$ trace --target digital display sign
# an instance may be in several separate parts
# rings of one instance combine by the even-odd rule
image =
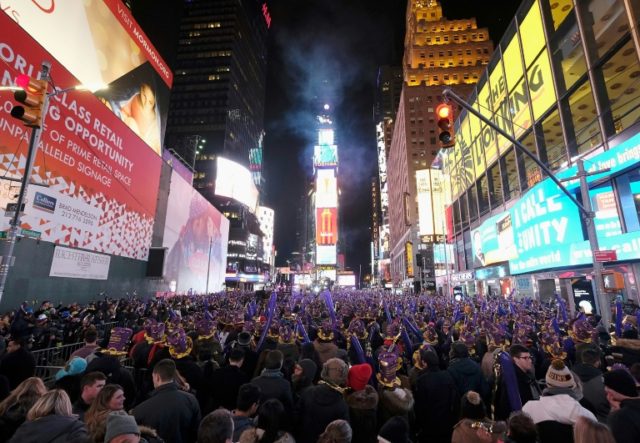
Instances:
[[[435,169],[416,170],[417,199],[419,222],[419,235],[440,235],[444,234],[444,207],[443,182],[442,171]]]
[[[335,245],[337,242],[337,208],[316,208],[316,243],[319,245]]]
[[[338,153],[336,145],[318,145],[314,147],[314,166],[319,167],[326,167],[337,166],[338,162]]]
[[[224,197],[232,198],[245,205],[253,212],[255,212],[259,194],[254,182],[251,172],[240,164],[218,156],[217,161],[217,171],[215,185],[215,194]]]
[[[315,204],[317,208],[334,208],[338,205],[337,182],[335,174],[335,169],[318,169],[316,176],[316,192],[315,196],[316,202]]]
[[[264,206],[259,206],[257,214],[261,230],[263,234],[262,238],[263,244],[263,256],[262,258],[263,262],[268,263],[270,258],[273,245],[274,227],[274,210]]]
[[[337,277],[337,283],[339,286],[348,287],[355,287],[356,285],[356,278],[354,274],[338,274]]]
[[[316,245],[316,265],[336,265],[336,258],[337,252],[336,245],[331,245],[327,246],[323,245]]]

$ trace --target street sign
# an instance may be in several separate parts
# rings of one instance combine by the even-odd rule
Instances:
[[[604,262],[617,261],[617,254],[615,250],[602,250],[598,251],[594,251],[594,258],[596,262]]]
[[[41,235],[41,232],[27,229],[21,229],[21,234],[22,236],[30,238],[39,239]]]

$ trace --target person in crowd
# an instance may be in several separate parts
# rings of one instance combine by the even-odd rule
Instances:
[[[66,443],[70,442],[85,443],[90,440],[85,426],[72,412],[72,407],[68,396],[64,390],[56,389],[46,393],[36,401],[27,414],[26,420],[16,431],[8,443]]]
[[[449,372],[441,370],[438,355],[431,349],[420,349],[420,357],[422,366],[428,371],[418,378],[415,389],[415,405],[416,427],[419,442],[450,442],[453,428],[456,421],[456,407],[455,402],[458,397],[455,382]]]
[[[507,423],[507,435],[504,443],[539,443],[537,428],[531,417],[527,414],[521,411],[517,411],[512,413]]]
[[[254,417],[258,410],[261,395],[260,388],[250,383],[246,383],[239,388],[236,408],[233,412],[234,431],[233,436],[233,441],[235,442],[239,440],[241,434],[246,430],[254,427]]]
[[[120,411],[124,409],[125,395],[121,386],[113,384],[107,384],[101,389],[85,414],[84,419],[92,441],[98,443],[103,441],[105,435],[107,418],[109,413],[113,411]]]
[[[256,427],[245,431],[241,434],[240,443],[295,443],[293,436],[288,432],[289,424],[284,407],[280,401],[276,399],[271,399],[260,405],[257,418]]]
[[[509,349],[509,354],[514,367],[517,383],[517,389],[522,405],[526,404],[529,400],[535,400],[539,399],[541,395],[541,391],[535,379],[533,371],[534,366],[532,356],[528,348],[520,344],[514,344]],[[495,397],[495,403],[494,420],[506,420],[512,411],[509,401],[507,382],[506,378],[502,377],[496,381],[497,387]]]
[[[85,345],[78,349],[71,354],[71,358],[78,357],[82,358],[88,361],[94,352],[99,349],[98,340],[98,334],[97,330],[95,326],[92,325],[83,331],[84,344]]]
[[[480,443],[485,441],[496,442],[500,439],[506,430],[506,425],[503,421],[495,423],[487,418],[486,409],[485,405],[479,393],[473,391],[469,391],[461,397],[460,412],[460,421],[454,426],[451,443],[469,443],[476,442]]]
[[[414,402],[414,397],[412,392],[408,389],[404,387],[402,382],[397,373],[401,359],[396,353],[384,351],[378,355],[379,367],[379,371],[376,375],[378,383],[378,395],[379,399],[378,408],[379,423],[383,423],[393,416],[402,416],[411,422],[413,414]]]
[[[259,376],[252,379],[250,382],[260,388],[262,396],[260,401],[263,403],[267,400],[274,398],[280,400],[289,414],[293,409],[293,399],[291,385],[284,377],[281,371],[283,363],[283,355],[281,351],[277,350],[267,351],[264,363],[264,368]]]
[[[486,398],[489,388],[479,365],[469,357],[469,351],[464,342],[456,342],[452,344],[449,355],[450,359],[448,370],[455,382],[458,394],[462,396],[469,391],[474,391],[480,394],[482,398]]]
[[[30,377],[22,382],[11,392],[9,396],[0,403],[0,443],[7,442],[17,429],[26,419],[27,413],[37,400],[45,394],[47,390],[41,379],[36,377]]]
[[[378,434],[378,443],[410,443],[410,429],[408,421],[403,417],[397,416],[389,419],[381,428]]]
[[[28,378],[35,375],[35,368],[36,364],[35,359],[26,346],[26,339],[21,337],[12,337],[8,343],[6,353],[0,360],[0,374],[6,376],[9,382],[9,386],[11,390],[15,389],[19,384]]]
[[[586,408],[592,411],[600,422],[606,422],[610,409],[605,392],[603,374],[600,368],[601,364],[601,356],[599,350],[595,348],[586,348],[581,354],[581,362],[573,366],[572,371],[581,379],[583,398],[581,402]]]
[[[107,378],[107,384],[116,384],[122,387],[126,398],[125,407],[128,408],[132,407],[135,400],[137,391],[134,379],[130,371],[123,367],[120,360],[117,355],[112,355],[108,352],[97,351],[96,356],[87,364],[86,372],[101,371]]]
[[[239,390],[242,385],[250,381],[249,376],[241,370],[244,360],[244,352],[241,348],[237,347],[229,351],[229,360],[228,364],[213,372],[211,379],[209,381],[209,386],[210,394],[213,399],[213,410],[222,407],[231,410],[235,409]]]
[[[135,418],[123,411],[111,411],[107,416],[105,437],[104,439],[104,443],[139,443],[141,440],[141,431],[135,420]]]
[[[85,359],[81,357],[72,357],[67,363],[64,368],[60,369],[56,374],[54,387],[58,389],[63,389],[69,396],[73,404],[78,399],[80,392],[80,381],[87,366],[87,363]]]
[[[640,398],[637,392],[635,382],[632,376],[625,369],[615,369],[605,374],[604,379],[605,391],[611,408],[611,412],[608,418],[608,424],[615,438],[616,443],[628,443],[640,441]]]
[[[84,421],[84,416],[95,399],[106,384],[106,377],[102,372],[94,371],[95,372],[85,373],[80,381],[80,395],[73,405],[73,413],[77,415],[81,421]]]
[[[377,421],[377,408],[379,399],[377,391],[368,383],[372,375],[372,367],[367,363],[351,366],[348,373],[347,385],[352,391],[346,395],[346,401],[349,408],[350,425],[353,431],[352,443],[368,443],[375,442],[378,428]]]
[[[319,355],[314,346],[314,342],[310,342],[306,343],[302,343],[300,357],[300,361],[307,359],[312,360],[316,365],[316,372],[311,382],[315,385],[320,380],[320,376],[321,372],[323,366]]]
[[[294,402],[295,404],[306,390],[313,386],[313,380],[317,371],[316,363],[310,359],[302,359],[295,364],[292,376],[292,383]]]
[[[234,421],[231,414],[228,410],[220,408],[210,413],[202,419],[198,431],[198,443],[231,443],[238,440],[232,440],[234,433]]]
[[[254,373],[256,369],[258,360],[258,355],[252,347],[252,337],[250,333],[246,331],[243,331],[238,334],[236,343],[234,347],[236,347],[240,349],[244,352],[243,363],[241,367],[244,373],[251,377]]]
[[[574,443],[616,443],[616,442],[610,430],[605,424],[591,420],[582,416],[577,419],[573,431]]]
[[[154,367],[152,375],[154,388],[149,398],[134,408],[133,414],[138,424],[149,426],[157,431],[158,435],[167,442],[183,443],[190,443],[196,441],[198,427],[201,417],[198,401],[192,394],[179,390],[175,382],[176,372],[176,366],[174,361],[170,359],[165,359],[158,362]]]
[[[334,330],[333,326],[329,321],[325,321],[317,331],[317,336],[313,343],[313,347],[318,354],[319,360],[322,365],[330,359],[337,357],[338,347],[334,342]]]
[[[335,420],[328,424],[324,432],[319,436],[318,443],[352,443],[353,432],[349,422],[342,420]]]
[[[349,410],[343,395],[347,381],[348,373],[348,366],[343,360],[336,358],[328,360],[323,366],[320,383],[304,392],[296,407],[295,415],[297,434],[299,443],[315,443],[328,424],[334,420],[340,419],[349,420]]]

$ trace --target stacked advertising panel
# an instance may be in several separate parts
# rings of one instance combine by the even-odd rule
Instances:
[[[508,260],[512,274],[521,274],[551,268],[591,264],[593,260],[591,248],[583,230],[581,216],[576,205],[548,178],[533,187],[515,204],[507,211],[489,218],[471,233],[475,268]],[[588,177],[590,183],[603,182],[589,191],[593,209],[596,214],[595,222],[600,250],[616,250],[618,261],[640,259],[640,230],[623,233],[616,207],[616,200],[611,181],[606,180],[640,165],[640,133],[613,148],[589,158],[587,172],[595,174]],[[576,176],[577,170],[575,166],[556,174],[561,180]],[[570,192],[579,193],[579,184],[577,180],[565,182]],[[634,194],[640,195],[640,185]]]
[[[2,3],[2,9],[7,15],[2,19],[11,18],[46,50],[77,79],[76,84],[80,83],[94,90],[106,84],[110,87],[96,93],[108,108],[157,153],[160,154],[166,121],[173,74],[132,16],[128,8],[119,0],[51,1],[29,1],[11,0]],[[55,68],[52,73],[56,86],[63,88],[74,85],[63,83]],[[30,60],[34,65],[33,71],[23,73],[36,74],[40,60]],[[24,69],[32,69],[27,65]]]
[[[258,206],[258,218],[261,230],[263,234],[262,238],[263,246],[263,254],[262,259],[263,263],[269,264],[271,263],[274,232],[274,210],[264,206]]]
[[[319,116],[318,144],[314,148],[314,165],[316,176],[315,210],[316,234],[316,265],[337,265],[337,253],[338,227],[337,222],[338,208],[337,168],[338,160],[337,147],[334,143],[334,130],[330,127],[333,122],[326,116]]]
[[[197,293],[220,291],[224,283],[229,227],[229,221],[203,197],[177,172],[172,171],[171,182],[165,226],[163,245],[168,250],[164,274],[173,292],[183,293],[190,290]]]
[[[72,90],[51,97],[34,164],[33,174],[26,198],[21,227],[23,231],[52,243],[146,261],[151,242],[161,165],[161,158],[99,98],[89,92]],[[2,8],[8,14],[0,13],[0,75],[2,87],[13,85],[18,74],[36,75],[43,60],[51,62],[51,74],[57,88],[65,90],[82,82],[58,60],[58,56],[66,55],[72,59],[63,63],[78,66],[92,64],[86,52],[74,47],[79,40],[92,40],[80,32],[89,22],[82,22],[75,16],[65,16],[57,21],[42,21],[37,25],[38,31],[51,33],[51,43],[56,40],[58,32],[66,35],[77,28],[77,33],[66,42],[67,46],[52,47],[53,55],[33,40],[20,26],[27,27],[30,15],[24,12],[39,2],[7,2],[15,7]],[[18,190],[17,183],[5,179],[20,179],[24,173],[30,131],[9,115],[14,102],[11,92],[0,92],[0,173],[3,179],[1,185],[0,212],[17,199]],[[62,3],[65,8],[74,5],[102,4],[98,2],[51,2],[51,16],[56,16]],[[6,211],[0,218],[3,230],[8,227],[10,213]],[[76,262],[93,260],[90,256],[80,257],[75,254]],[[116,39],[106,35],[109,44],[116,45]],[[127,50],[135,54],[134,45]]]
[[[257,208],[259,193],[254,183],[251,171],[240,164],[222,157],[217,157],[217,168],[215,186],[215,195],[233,199],[248,207],[251,212],[255,213]]]

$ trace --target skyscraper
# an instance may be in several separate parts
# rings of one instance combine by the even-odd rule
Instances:
[[[175,77],[170,106],[165,146],[176,151],[187,163],[195,165],[196,174],[194,184],[206,197],[215,184],[215,159],[218,154],[249,167],[250,149],[257,149],[260,145],[263,128],[266,68],[266,37],[270,19],[266,6],[256,0],[189,0],[184,2],[184,10],[180,25],[180,35],[174,73]]]
[[[443,16],[441,4],[436,0],[408,0],[406,18],[407,26],[403,64],[404,85],[394,123],[392,140],[387,161],[389,196],[390,246],[391,272],[394,283],[408,285],[420,279],[414,273],[415,254],[425,246],[419,237],[418,214],[418,195],[416,181],[416,171],[431,168],[439,149],[434,111],[437,105],[442,99],[442,89],[450,87],[463,96],[468,95],[488,63],[492,53],[492,43],[487,29],[477,27],[475,19],[448,20]]]

